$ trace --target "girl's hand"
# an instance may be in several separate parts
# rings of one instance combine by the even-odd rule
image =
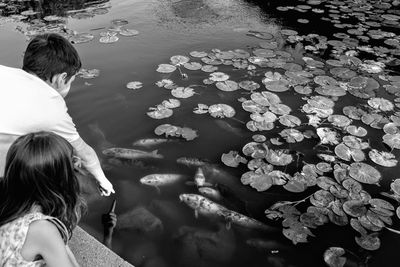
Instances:
[[[100,194],[103,196],[110,196],[111,193],[115,193],[114,188],[113,190],[113,185],[110,183],[108,179],[105,179],[100,182],[99,180],[99,186]]]

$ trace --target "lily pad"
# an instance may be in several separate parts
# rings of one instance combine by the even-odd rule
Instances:
[[[277,118],[275,114],[267,111],[268,112],[262,113],[264,114],[256,113],[252,113],[250,116],[251,119],[257,122],[264,122],[269,123],[274,122]]]
[[[267,154],[266,156],[266,160],[271,164],[278,166],[285,166],[289,164],[293,161],[293,158],[291,154],[287,154],[284,150],[274,150],[270,149]]]
[[[363,137],[367,135],[367,130],[364,128],[360,126],[359,127],[352,125],[350,125],[346,127],[346,131],[352,135],[355,136],[359,137]]]
[[[143,86],[142,82],[136,81],[132,81],[134,82],[130,82],[125,86],[129,89],[134,90],[144,87]]]
[[[355,237],[355,240],[358,245],[363,248],[371,251],[379,249],[381,244],[380,240],[376,233],[375,233],[368,235],[359,237]]]
[[[178,87],[172,90],[171,89],[171,93],[174,97],[179,98],[188,98],[194,95],[195,93],[194,89],[193,89],[189,87]]]
[[[297,117],[289,114],[286,114],[279,117],[279,122],[283,125],[289,127],[295,127],[300,125],[301,124],[301,120]]]
[[[171,109],[167,108],[162,105],[160,105],[155,108],[151,108],[149,109],[153,111],[151,111],[147,112],[147,115],[152,118],[155,119],[162,119],[167,118],[173,115],[173,111]]]
[[[171,73],[175,71],[176,69],[176,67],[172,65],[168,64],[159,64],[157,69],[156,71],[160,73]]]
[[[272,179],[268,174],[264,174],[256,173],[252,171],[244,173],[241,177],[241,182],[245,185],[249,185],[257,190],[258,192],[265,191],[270,188],[273,184],[273,180]]]
[[[161,104],[167,108],[171,109],[179,107],[181,104],[179,100],[177,99],[167,99],[169,100],[164,100]]]
[[[346,258],[345,257],[341,257],[345,254],[345,250],[343,248],[339,247],[330,247],[325,251],[323,256],[324,258],[325,263],[330,267],[342,267],[344,266],[346,262]]]
[[[338,136],[337,132],[330,128],[324,127],[320,128],[317,128],[317,134],[320,138],[321,140],[321,144],[328,144],[335,145],[339,144]]]
[[[380,172],[373,167],[365,163],[359,162],[355,163],[350,164],[349,174],[352,178],[362,183],[371,184],[378,184],[381,178],[381,176]]]
[[[209,106],[204,104],[199,103],[197,107],[195,109],[194,107],[193,113],[198,114],[204,114],[208,113]]]
[[[343,210],[349,215],[353,217],[360,217],[366,214],[367,210],[366,205],[363,201],[357,200],[349,200],[343,203]]]
[[[189,53],[192,57],[200,58],[205,57],[208,55],[206,52],[202,51],[193,51]]]
[[[352,159],[357,162],[365,160],[365,156],[362,150],[358,149],[351,148],[347,146],[344,144],[340,144],[335,147],[335,154],[340,158],[344,160],[349,161]]]
[[[242,81],[239,83],[239,87],[245,90],[252,91],[257,89],[261,86],[259,84],[253,81],[249,81],[251,80],[247,81]]]
[[[387,152],[383,152],[385,151],[379,152],[378,150],[374,149],[373,149],[369,152],[369,156],[372,161],[379,165],[386,167],[392,167],[396,166],[398,162],[394,154]]]
[[[208,108],[209,113],[212,117],[219,118],[226,118],[224,117],[230,118],[234,116],[236,112],[235,111],[231,106],[224,104],[216,104],[209,106],[209,110]]]
[[[390,111],[394,109],[394,105],[389,100],[382,98],[373,98],[368,100],[368,103],[372,108],[377,109],[383,111]]]
[[[188,62],[182,65],[186,68],[186,69],[195,71],[196,70],[200,70],[202,68],[202,64],[195,62]]]
[[[395,133],[397,134],[385,134],[383,137],[383,142],[393,149],[400,149],[400,133]]]
[[[172,56],[170,59],[172,65],[177,66],[182,65],[189,62],[190,59],[188,57],[180,55],[174,55],[176,56]]]
[[[239,89],[239,86],[235,81],[227,80],[223,82],[218,82],[216,83],[216,87],[220,90],[229,92],[231,91],[235,91]]]
[[[240,163],[248,164],[247,163],[248,161],[243,157],[239,155],[240,154],[236,151],[230,151],[230,152],[225,154],[225,153],[221,155],[221,160],[226,166],[233,167],[238,167]]]
[[[286,142],[290,143],[294,143],[303,141],[304,139],[304,135],[299,131],[295,129],[283,129],[279,134],[282,138],[286,140]]]
[[[220,82],[227,81],[229,79],[229,75],[226,74],[222,72],[213,72],[215,73],[211,73],[209,79],[216,82]]]
[[[138,31],[134,29],[124,29],[126,28],[122,29],[119,32],[119,34],[123,36],[130,37],[135,36],[139,34],[139,31]]]

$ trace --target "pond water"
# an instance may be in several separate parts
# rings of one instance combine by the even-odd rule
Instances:
[[[71,38],[82,59],[84,70],[100,70],[93,79],[77,78],[66,99],[69,110],[82,137],[98,152],[107,176],[114,185],[116,196],[104,198],[89,190],[86,195],[90,212],[82,219],[81,226],[100,240],[102,236],[101,214],[107,211],[114,197],[117,202],[116,210],[119,220],[113,238],[113,250],[136,266],[325,266],[323,254],[330,247],[345,248],[346,266],[396,266],[396,251],[400,243],[400,236],[384,227],[400,229],[399,219],[393,210],[381,208],[383,201],[369,201],[367,195],[388,201],[397,209],[398,203],[393,198],[380,196],[380,192],[386,192],[396,199],[397,162],[391,167],[384,167],[371,160],[372,149],[387,153],[382,161],[386,164],[399,156],[400,95],[398,1],[381,1],[372,7],[370,1],[268,1],[200,0],[30,1],[4,1],[0,2],[0,64],[20,67],[23,52],[31,35],[44,29],[61,33]],[[226,207],[224,215],[213,216],[197,214],[179,198],[181,194],[200,194],[198,186],[192,184],[198,167],[177,162],[180,157],[196,158],[206,160],[202,168],[206,181],[222,195],[215,201]],[[154,133],[161,123],[190,128],[198,132],[187,141],[180,137],[168,137],[169,142],[149,147],[134,147],[131,143],[144,138],[162,138]],[[157,150],[164,158],[132,160],[106,155],[102,151],[112,147]],[[179,181],[157,187],[142,184],[139,180],[147,174],[182,174]],[[234,219],[223,218],[232,209],[273,228],[237,226]],[[271,220],[265,216],[265,210],[278,201],[292,201],[301,213],[279,210],[271,213],[286,219]],[[226,166],[221,160],[221,156],[235,150],[247,161],[256,158],[249,167],[242,163],[237,168]],[[172,98],[179,99],[180,104],[169,118],[153,119],[146,114],[156,107],[162,115],[170,112],[161,102]],[[212,72],[224,72],[234,82],[228,86],[219,84],[225,91],[217,89],[214,81],[206,80]],[[227,104],[235,109],[234,117],[209,107],[215,104]],[[209,66],[210,72],[189,69],[183,63],[187,60]],[[175,84],[166,88],[155,85],[163,79],[169,79]],[[202,115],[192,112],[200,103],[208,106]],[[127,84],[133,81],[142,82],[142,88],[128,89]],[[224,161],[234,165],[241,159],[227,155]],[[250,90],[251,83],[237,83],[250,80],[260,85],[260,89]],[[350,124],[364,128],[369,133],[362,135],[362,129],[353,130],[346,128]],[[223,82],[228,78],[222,74],[214,74],[214,80]],[[190,90],[179,93],[178,86],[192,88],[195,93],[192,97]],[[347,112],[342,108],[354,105],[362,110]],[[160,64],[176,64],[168,67],[164,74],[158,68]],[[334,162],[316,156],[321,153],[334,157]],[[344,180],[359,181],[351,188],[345,186]],[[135,36],[123,36],[122,28],[137,30],[125,32]],[[170,58],[175,55],[181,55],[179,64]],[[178,128],[165,127],[172,136]],[[343,145],[341,137],[354,135]],[[365,190],[363,196],[355,189],[358,185]],[[86,41],[75,38],[86,32]],[[354,230],[356,220],[360,226],[359,233]],[[338,258],[332,266],[343,266]],[[306,213],[308,206],[318,207]],[[271,174],[272,169],[282,171]]]

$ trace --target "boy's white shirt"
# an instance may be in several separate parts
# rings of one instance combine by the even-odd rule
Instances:
[[[28,133],[40,131],[48,131],[53,132],[63,137],[71,143],[79,139],[80,137],[70,116],[64,99],[58,92],[45,82],[39,78],[26,72],[21,69],[13,68],[0,65],[0,177],[3,176],[6,155],[9,148],[13,141],[18,137]]]

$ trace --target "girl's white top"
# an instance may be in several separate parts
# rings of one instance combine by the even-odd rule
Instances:
[[[31,267],[46,266],[45,260],[27,261],[22,257],[21,252],[23,246],[28,232],[29,226],[33,221],[40,220],[48,220],[55,224],[63,238],[65,243],[68,241],[68,232],[64,224],[56,218],[42,214],[39,208],[34,207],[29,213],[6,224],[0,227],[0,267]]]

